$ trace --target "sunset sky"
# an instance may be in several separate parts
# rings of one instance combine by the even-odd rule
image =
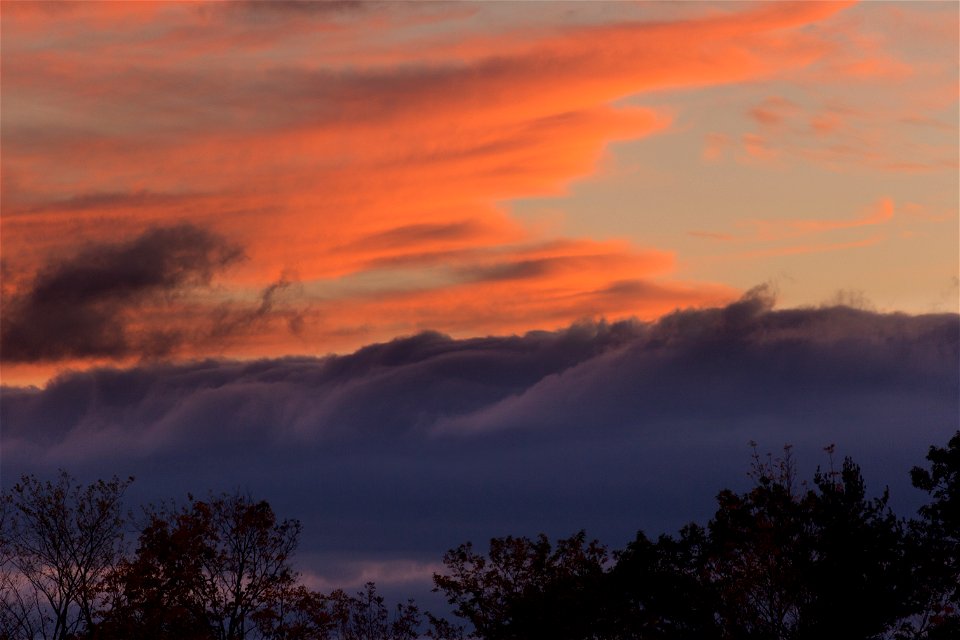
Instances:
[[[83,477],[135,473],[146,496],[242,486],[266,495],[318,532],[305,546],[313,581],[424,581],[443,549],[473,536],[586,528],[622,537],[645,522],[655,531],[695,516],[727,477],[742,477],[744,442],[840,444],[878,464],[891,484],[957,426],[959,216],[958,3],[286,2],[4,2],[2,3],[2,282],[3,484],[15,473],[68,467]],[[350,487],[311,502],[310,481]],[[623,520],[624,504],[658,515]],[[369,532],[389,520],[390,541]]]
[[[581,318],[655,318],[673,309],[727,303],[757,284],[772,284],[782,307],[845,300],[914,313],[958,309],[957,8],[954,3],[863,4],[783,3],[171,3],[74,3],[6,3],[3,12],[3,205],[4,383],[40,383],[61,368],[153,358],[240,357],[346,352],[368,343],[430,329],[462,337],[558,328]]]

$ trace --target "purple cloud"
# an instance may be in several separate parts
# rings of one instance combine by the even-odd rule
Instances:
[[[909,486],[908,469],[921,461],[928,445],[942,442],[957,428],[960,411],[960,318],[953,314],[918,316],[882,314],[843,307],[778,311],[760,294],[724,308],[677,312],[656,322],[582,323],[561,331],[464,340],[428,333],[369,346],[347,356],[146,366],[65,374],[42,389],[5,388],[1,399],[3,482],[22,472],[48,473],[61,466],[84,478],[136,474],[135,499],[150,500],[196,492],[242,488],[271,501],[282,515],[305,520],[304,567],[317,582],[364,574],[362,567],[430,566],[451,545],[508,533],[565,535],[580,528],[617,546],[641,527],[653,534],[708,515],[717,489],[744,486],[751,439],[770,451],[792,442],[805,475],[826,460],[820,449],[830,443],[862,464],[870,488],[891,487],[894,504],[905,513],[922,499]]]

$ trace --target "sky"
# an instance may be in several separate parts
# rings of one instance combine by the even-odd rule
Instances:
[[[65,467],[83,478],[135,474],[141,499],[242,487],[272,500],[282,514],[305,520],[304,571],[316,585],[425,584],[445,548],[495,535],[587,532],[621,545],[641,526],[656,534],[708,513],[716,489],[743,481],[752,439],[772,451],[793,442],[811,470],[831,442],[863,463],[868,480],[904,489],[893,498],[913,507],[906,471],[959,426],[960,154],[958,147],[958,7],[957,3],[237,2],[3,3],[0,185],[0,482]]]

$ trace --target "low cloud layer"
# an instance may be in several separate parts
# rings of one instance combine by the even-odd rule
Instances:
[[[502,534],[569,533],[582,527],[613,544],[622,544],[638,527],[656,533],[708,514],[714,493],[722,486],[744,487],[750,439],[771,451],[792,442],[805,475],[826,460],[820,448],[831,443],[860,462],[874,491],[890,484],[895,505],[912,509],[921,497],[910,488],[907,473],[933,443],[943,443],[958,426],[960,321],[956,315],[886,315],[843,307],[775,310],[761,291],[725,308],[677,312],[655,323],[578,324],[561,331],[460,341],[431,332],[370,346],[346,356],[103,369],[63,375],[42,389],[4,388],[2,401],[3,483],[26,471],[46,473],[63,466],[85,478],[130,473],[138,476],[135,500],[179,496],[188,491],[247,489],[272,501],[282,514],[305,520],[304,563],[316,580],[348,582],[378,566],[432,566],[446,547]]]

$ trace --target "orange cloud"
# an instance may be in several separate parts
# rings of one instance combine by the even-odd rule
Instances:
[[[858,216],[852,219],[749,220],[741,221],[738,226],[753,229],[750,233],[742,235],[701,231],[692,231],[688,233],[692,236],[727,242],[768,242],[830,232],[885,224],[893,218],[895,209],[893,200],[885,196],[868,207]]]
[[[730,137],[721,133],[711,133],[706,135],[701,153],[701,159],[706,162],[714,162],[719,161],[734,144]]]
[[[778,150],[771,147],[767,139],[758,134],[745,134],[742,139],[744,151],[751,160],[768,161],[773,161],[777,159],[780,154]]]
[[[956,131],[948,122],[955,121],[959,81],[954,57],[943,53],[957,50],[956,7],[945,5],[865,5],[816,26],[829,52],[810,65],[796,67],[784,73],[780,87],[790,86],[789,96],[773,94],[755,103],[743,105],[743,124],[756,129],[747,133],[719,130],[712,132],[713,139],[740,138],[739,153],[732,156],[737,160],[752,165],[768,164],[782,168],[808,163],[835,172],[884,172],[905,174],[955,172],[959,165],[955,136],[935,138],[931,130]],[[704,152],[707,159],[716,160],[722,155],[709,145]]]
[[[907,215],[920,220],[937,223],[958,219],[958,213],[956,209],[952,210],[941,209],[939,210],[931,210],[931,208],[912,202],[907,202],[902,208]]]
[[[756,220],[745,223],[756,228],[756,238],[763,241],[774,240],[845,229],[879,225],[887,222],[894,217],[894,203],[890,198],[884,197],[869,207],[859,216],[853,219],[841,220],[810,219],[804,220],[792,220],[777,222]]]
[[[656,110],[616,105],[616,100],[646,91],[757,79],[812,64],[831,48],[802,26],[833,16],[843,5],[816,3],[764,4],[696,19],[557,27],[494,36],[473,22],[460,43],[449,37],[474,11],[462,6],[366,7],[339,13],[319,3],[296,15],[255,7],[158,3],[82,3],[55,12],[40,4],[5,9],[3,202],[3,259],[18,285],[6,295],[22,295],[34,273],[88,245],[115,245],[150,229],[187,221],[242,245],[247,259],[225,268],[207,288],[175,293],[128,318],[135,325],[201,323],[210,310],[257,299],[284,273],[296,273],[303,292],[295,333],[288,330],[292,312],[263,317],[232,336],[229,352],[248,354],[329,350],[424,328],[468,333],[518,331],[601,314],[653,316],[678,306],[722,302],[735,293],[717,285],[669,282],[673,255],[623,243],[552,237],[512,219],[498,203],[512,198],[562,193],[572,180],[594,174],[608,142],[640,138],[670,127],[670,118]],[[179,353],[199,356],[225,347],[188,341]],[[291,310],[294,303],[277,296],[270,305]]]
[[[761,125],[765,126],[774,127],[781,125],[797,110],[797,105],[791,101],[779,96],[771,96],[750,110],[751,117]]]
[[[819,253],[860,248],[875,245],[883,240],[883,236],[873,236],[865,239],[850,242],[805,244],[754,250],[738,253],[727,257],[738,259],[747,259]]]

